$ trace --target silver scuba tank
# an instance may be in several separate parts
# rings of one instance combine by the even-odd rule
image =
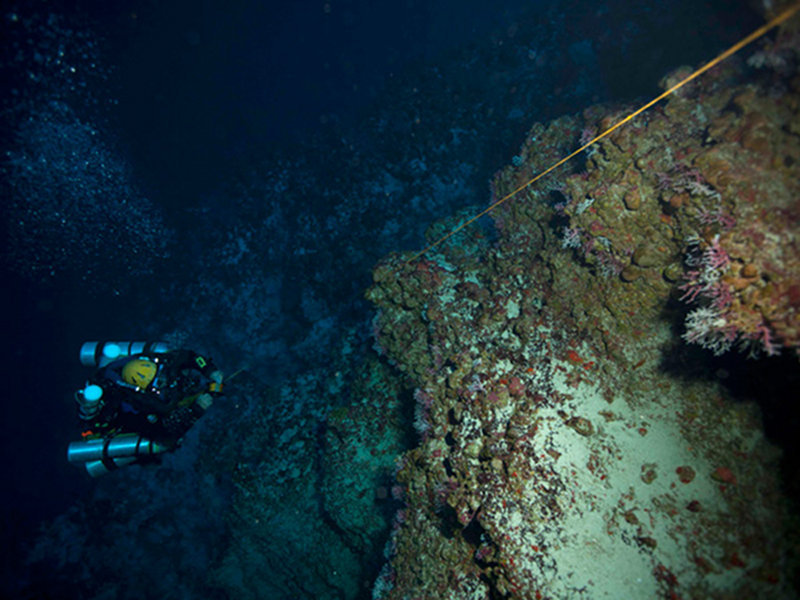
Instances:
[[[87,440],[70,443],[67,450],[67,458],[70,463],[77,464],[83,463],[87,471],[93,478],[131,463],[138,458],[160,454],[167,451],[168,447],[133,433],[129,434],[121,434],[112,438]]]
[[[90,367],[102,367],[113,361],[126,356],[150,352],[157,353],[166,352],[171,350],[165,342],[157,341],[89,341],[82,344],[79,355],[81,364]]]

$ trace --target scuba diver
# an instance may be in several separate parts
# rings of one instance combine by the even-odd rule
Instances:
[[[83,441],[70,443],[68,450],[68,461],[83,464],[93,477],[132,463],[158,462],[160,454],[177,449],[184,436],[211,405],[214,397],[222,393],[223,374],[210,359],[187,349],[171,350],[162,342],[86,342],[81,349],[81,361],[84,365],[99,367],[83,388],[75,393],[83,428]]]

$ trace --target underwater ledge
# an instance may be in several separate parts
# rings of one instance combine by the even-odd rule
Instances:
[[[414,423],[419,443],[399,458],[397,476],[405,505],[397,511],[387,552],[390,558],[374,588],[372,598],[731,598],[788,598],[798,591],[796,463],[777,446],[795,447],[790,436],[775,440],[766,436],[763,420],[795,420],[800,338],[800,250],[797,243],[800,199],[800,77],[775,57],[789,56],[795,66],[799,49],[781,35],[747,62],[728,61],[593,146],[584,158],[519,193],[490,213],[491,222],[464,231],[412,261],[413,253],[393,253],[377,265],[367,297],[377,308],[375,328],[379,352],[407,378],[415,398]],[[600,106],[532,127],[514,162],[493,179],[493,198],[501,198],[637,107]],[[432,226],[427,237],[432,243],[468,217],[467,212]],[[664,78],[665,89],[691,70],[682,68]]]

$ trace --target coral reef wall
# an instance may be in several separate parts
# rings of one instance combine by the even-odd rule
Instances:
[[[797,353],[800,268],[797,240],[800,153],[796,32],[785,30],[748,60],[725,63],[590,148],[584,157],[523,191],[491,213],[493,221],[464,231],[413,261],[411,253],[389,255],[376,268],[368,298],[379,310],[375,323],[379,348],[413,382],[418,446],[402,455],[397,476],[407,505],[398,512],[389,548],[392,557],[374,588],[374,598],[669,598],[790,597],[797,558],[778,474],[779,451],[765,439],[757,405],[734,397],[724,380],[693,371],[691,361],[741,351],[767,362],[777,353]],[[604,105],[533,127],[512,165],[495,175],[494,198],[502,197],[637,107]],[[456,218],[432,226],[428,238],[434,241],[460,221]],[[664,78],[665,88],[690,71],[684,67]],[[796,361],[791,359],[787,376],[796,375]]]

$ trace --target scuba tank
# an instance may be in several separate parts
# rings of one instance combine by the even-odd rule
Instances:
[[[102,367],[120,358],[137,354],[150,353],[161,353],[171,350],[165,342],[139,341],[89,341],[81,345],[79,356],[81,364],[88,367]]]
[[[147,351],[156,353],[169,351],[168,345],[163,342],[149,342],[145,341],[129,342],[104,342],[90,341],[82,344],[79,354],[80,361],[84,366],[101,368],[118,359]],[[74,397],[79,406],[79,416],[82,421],[87,422],[95,418],[100,412],[104,405],[103,396],[104,391],[102,387],[87,382],[84,389],[76,391]]]
[[[67,458],[70,463],[84,465],[90,476],[97,477],[115,469],[128,465],[143,457],[156,455],[168,451],[169,447],[145,438],[135,433],[126,433],[108,438],[91,439],[70,443],[67,450]],[[79,356],[80,361],[83,366],[101,368],[118,359],[137,354],[169,352],[170,348],[165,342],[139,341],[119,341],[111,342],[89,341],[81,345]],[[100,412],[104,403],[103,399],[104,389],[99,385],[87,383],[85,387],[75,393],[75,399],[79,406],[79,416],[82,421],[92,421]]]
[[[135,433],[128,433],[105,439],[94,439],[69,443],[67,451],[67,458],[70,463],[77,464],[83,463],[90,476],[96,477],[132,463],[140,458],[160,454],[167,451],[169,447],[147,439]]]

